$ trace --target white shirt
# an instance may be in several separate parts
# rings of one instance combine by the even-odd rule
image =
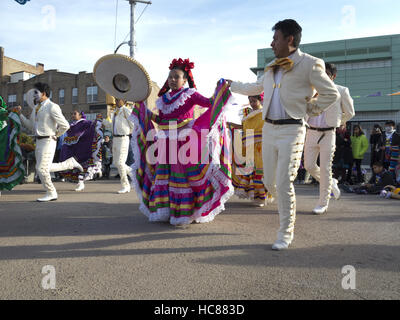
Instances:
[[[311,127],[320,128],[327,128],[329,127],[326,122],[326,111],[321,114],[321,115],[314,117],[310,117],[308,121],[308,123]]]
[[[270,105],[268,111],[267,118],[271,120],[291,119],[290,118],[286,112],[283,105],[282,105],[280,97],[280,85],[283,75],[283,68],[280,67],[274,74],[274,81],[276,85],[273,92]],[[293,56],[293,54],[288,57],[290,60]]]
[[[116,109],[116,111],[113,117],[113,134],[116,135],[131,135],[134,128],[134,124],[129,120],[128,120],[131,113],[131,111],[128,107],[124,106],[121,107]]]

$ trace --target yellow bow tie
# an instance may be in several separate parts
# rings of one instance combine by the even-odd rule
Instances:
[[[36,108],[35,111],[36,109],[36,115],[41,107],[41,103],[39,103]]]
[[[277,59],[270,65],[266,67],[265,72],[271,69],[273,69],[277,67],[281,67],[287,71],[288,71],[292,69],[294,65],[294,61],[286,57],[287,58],[281,58]]]

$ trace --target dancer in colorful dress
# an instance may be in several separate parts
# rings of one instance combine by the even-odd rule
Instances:
[[[102,157],[101,148],[103,139],[102,124],[102,118],[101,114],[98,114],[95,121],[90,121],[86,119],[86,115],[81,111],[75,110],[72,115],[72,122],[66,136],[64,138],[62,148],[60,154],[60,161],[64,161],[73,156],[81,165],[84,171],[80,172],[72,170],[61,173],[65,178],[79,183],[74,191],[83,191],[85,187],[84,181],[92,180],[96,175],[102,175]]]
[[[22,161],[22,153],[18,143],[21,125],[19,117],[15,110],[8,112],[6,104],[4,102],[2,97],[0,95],[0,196],[1,194],[1,190],[11,190],[23,180],[25,174],[25,170]]]
[[[241,198],[249,199],[253,200],[259,207],[264,207],[267,196],[267,191],[264,186],[263,179],[262,145],[262,129],[264,125],[264,122],[262,118],[262,104],[263,98],[261,94],[256,96],[249,96],[249,100],[251,108],[246,108],[244,111],[244,117],[242,120],[242,145],[243,155],[246,155],[246,159],[250,157],[246,154],[246,150],[252,153],[250,156],[252,161],[250,168],[248,163],[242,164],[233,161],[232,168],[232,182],[235,188],[235,194]],[[237,139],[238,135],[233,134],[234,139]],[[238,155],[236,154],[235,160]]]
[[[150,111],[144,103],[136,103],[130,118],[136,125],[132,139],[135,161],[132,167],[134,171],[133,183],[141,202],[140,210],[152,221],[168,221],[173,225],[184,225],[194,222],[203,223],[212,221],[216,215],[223,211],[225,202],[230,198],[234,191],[231,180],[231,176],[229,144],[229,135],[223,114],[224,108],[231,96],[226,82],[221,79],[212,98],[205,98],[197,92],[192,73],[194,66],[189,60],[174,59],[170,66],[170,71],[168,79],[159,93],[160,98],[156,101],[158,115]],[[198,118],[194,120],[194,109],[196,105],[208,109]],[[189,88],[185,88],[185,83],[189,83]]]

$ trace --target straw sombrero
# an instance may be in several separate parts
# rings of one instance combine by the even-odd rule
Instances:
[[[151,93],[151,81],[147,72],[141,64],[127,56],[119,54],[111,54],[103,57],[98,60],[94,67],[94,78],[100,88],[113,97],[134,102],[146,100]]]
[[[28,105],[31,109],[35,109],[34,96],[34,95],[37,90],[38,89],[30,89],[26,94],[26,101]]]

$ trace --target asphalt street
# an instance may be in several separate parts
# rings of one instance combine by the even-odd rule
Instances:
[[[314,186],[296,186],[297,200],[297,214],[295,239],[291,248],[283,252],[271,251],[271,245],[275,240],[279,222],[276,204],[259,209],[247,201],[232,197],[226,205],[226,209],[212,223],[175,227],[165,223],[150,223],[139,210],[138,199],[133,191],[129,194],[118,195],[119,180],[88,182],[83,193],[74,192],[74,184],[55,182],[59,197],[58,201],[38,204],[35,200],[44,193],[40,184],[22,184],[10,192],[3,191],[0,200],[0,299],[166,299],[237,299],[241,300],[314,299],[400,299],[400,201],[382,199],[376,196],[344,194],[339,201],[332,200],[328,214],[321,216],[310,214],[316,204],[318,189]],[[43,278],[54,274],[55,289],[44,289]],[[42,273],[44,266],[52,266],[54,273]],[[353,273],[341,273],[346,265],[355,269]],[[352,283],[350,290],[342,283]]]

